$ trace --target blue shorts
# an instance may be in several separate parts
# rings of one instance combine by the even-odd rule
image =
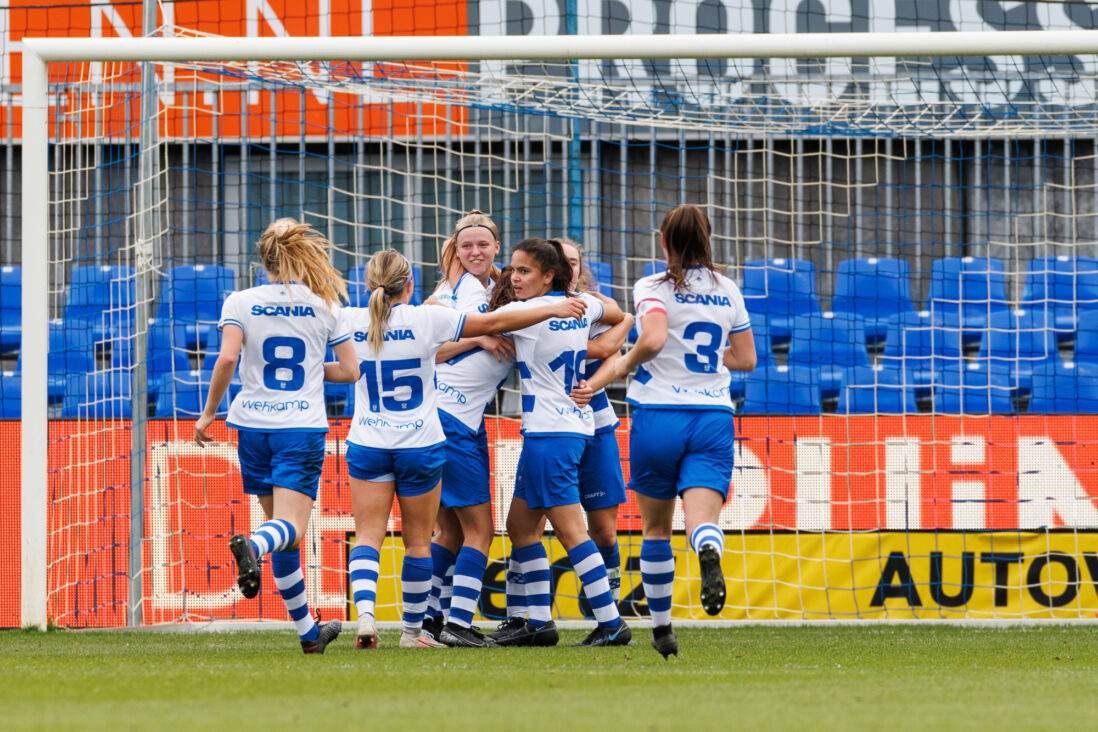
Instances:
[[[288,431],[266,432],[238,429],[238,455],[245,493],[259,496],[270,495],[274,487],[290,489],[307,495],[315,501],[324,460],[326,435],[322,432],[298,432]]]
[[[515,497],[525,499],[530,509],[541,509],[580,503],[578,478],[579,466],[585,448],[589,440],[584,437],[525,437],[516,475]]]
[[[440,409],[439,415],[446,438],[445,449],[445,463],[442,469],[441,506],[449,508],[477,505],[491,501],[490,482],[490,467],[487,437],[483,422],[479,431],[475,434],[463,423]]]
[[[633,410],[630,441],[631,490],[656,499],[672,499],[689,488],[702,487],[717,491],[727,500],[733,465],[734,421],[732,412],[721,409],[682,410],[674,409],[656,409],[639,407]]]
[[[580,462],[579,473],[580,501],[585,511],[591,511],[619,505],[626,501],[626,491],[621,466],[620,452],[615,431],[607,430],[596,434],[587,445]]]
[[[346,457],[349,475],[355,479],[373,482],[383,482],[394,481],[396,495],[405,497],[416,496],[429,492],[437,486],[441,478],[445,457],[444,442],[424,448],[392,450],[368,447],[347,443]]]

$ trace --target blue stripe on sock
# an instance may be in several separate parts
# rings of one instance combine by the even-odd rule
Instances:
[[[597,547],[603,558],[604,564],[607,570],[620,568],[621,564],[620,552],[617,540],[609,546],[603,547]]]
[[[599,610],[613,605],[613,597],[607,581],[604,590],[596,592],[593,588],[596,583],[608,579],[606,569],[597,546],[590,539],[575,546],[568,553],[569,558],[575,568],[592,557],[599,556],[599,561],[579,576],[584,591],[592,610]],[[604,623],[611,627],[616,627],[620,621],[615,612],[614,620]]]
[[[645,540],[642,543],[641,558],[642,582],[646,585],[660,586],[673,582],[674,578],[674,571],[654,573],[646,571],[646,563],[663,563],[674,559],[672,548],[669,540]],[[664,597],[647,598],[650,611],[655,612],[669,612],[672,604],[672,596],[668,595]]]
[[[348,566],[356,560],[367,560],[380,561],[379,551],[373,547],[364,545],[352,547],[348,557]],[[356,580],[371,580],[376,583],[378,576],[378,572],[360,569],[350,569],[350,580],[353,585]],[[376,591],[361,590],[353,593],[353,598],[356,603],[365,600],[376,602]]]
[[[429,588],[423,591],[409,591],[409,586],[416,583],[429,585],[431,578],[432,563],[430,557],[411,557],[405,554],[401,574],[403,607],[404,605],[403,620],[405,624],[418,624],[422,622],[425,608],[421,610],[410,609],[409,607],[425,603],[430,592]]]
[[[278,586],[278,580],[291,576],[301,570],[300,554],[298,550],[272,552],[271,557],[272,572]],[[297,628],[301,639],[311,641],[317,638],[319,630],[318,626],[311,618],[307,602],[295,608],[290,608],[287,604],[287,609]],[[297,583],[285,588],[279,586],[279,592],[284,601],[287,602],[303,594],[306,588],[303,576]]]
[[[547,614],[551,605],[551,574],[544,546],[539,542],[524,547],[517,547],[514,551],[515,558],[522,564],[530,562],[538,562],[538,567],[533,569],[523,569],[527,593],[526,598],[527,607],[530,612],[530,622],[536,626],[546,622],[542,619],[533,617],[535,609],[540,610],[542,614]],[[535,593],[530,588],[537,583],[544,583],[548,591]]]
[[[432,542],[430,547],[432,566],[432,587],[428,605],[427,616],[438,618],[444,616],[441,610],[440,597],[442,588],[446,582],[450,566],[454,564],[456,557],[452,552],[442,545]]]
[[[479,600],[480,594],[480,587],[487,564],[487,557],[480,551],[472,547],[465,546],[459,551],[454,570],[453,598],[460,598],[470,602],[474,607]],[[455,604],[451,600],[450,613],[450,619],[463,627],[468,627],[472,622],[474,612]],[[467,578],[474,583],[474,587],[467,586],[463,583],[457,581],[459,577]]]

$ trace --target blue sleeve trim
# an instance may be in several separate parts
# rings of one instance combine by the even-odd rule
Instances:
[[[219,330],[223,329],[226,325],[235,325],[243,330],[243,325],[238,321],[234,319],[224,319],[218,323],[218,328]]]
[[[331,346],[337,345],[343,342],[349,341],[351,337],[349,333],[343,337],[335,340],[328,341],[328,345]]]
[[[466,314],[460,314],[456,331],[454,335],[451,339],[453,341],[457,341],[461,339],[466,320]]]
[[[733,328],[730,332],[735,333],[742,332],[751,329],[751,323],[749,322],[744,325]]]
[[[484,350],[482,347],[477,346],[446,361],[445,364],[450,365],[455,365],[475,354]]]

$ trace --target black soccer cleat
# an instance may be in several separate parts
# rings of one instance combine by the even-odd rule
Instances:
[[[573,645],[580,647],[623,646],[631,644],[631,630],[623,619],[617,627],[612,629],[601,626],[596,627],[583,642]]]
[[[669,625],[653,627],[652,647],[656,650],[666,659],[671,655],[678,657],[678,646],[677,637],[669,623]]]
[[[245,598],[254,598],[260,592],[261,573],[258,560],[251,542],[249,538],[242,534],[237,534],[230,539],[229,546],[238,567],[237,583],[242,593]]]
[[[499,646],[555,646],[559,640],[559,634],[555,623],[550,620],[541,625],[536,626],[529,622],[525,622],[521,625],[506,631],[501,630],[489,635]]]
[[[497,625],[497,630],[487,634],[487,637],[497,641],[500,637],[508,635],[514,631],[523,627],[526,623],[525,618],[511,616]]]
[[[439,616],[437,617],[425,617],[423,621],[422,628],[424,632],[430,633],[435,640],[440,640],[440,636],[444,625],[443,617]]]
[[[312,641],[302,640],[301,643],[302,649],[305,654],[323,654],[328,644],[335,640],[340,634],[342,627],[341,621],[336,618],[326,623],[320,625],[317,639]]]
[[[468,647],[472,648],[495,647],[498,645],[495,640],[472,628],[459,626],[448,621],[442,628],[438,639],[445,645],[451,647]]]
[[[702,586],[701,591],[701,603],[704,610],[710,615],[714,616],[719,614],[724,607],[726,594],[725,583],[721,566],[719,553],[713,545],[707,545],[702,548],[698,555],[701,569]]]

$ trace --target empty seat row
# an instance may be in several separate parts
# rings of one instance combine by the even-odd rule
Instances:
[[[842,414],[880,413],[917,414],[920,391],[928,392],[934,412],[950,414],[1005,414],[1017,411],[1013,386],[1005,369],[982,362],[952,364],[941,370],[931,384],[912,384],[902,369],[886,366],[857,366],[844,371],[836,412]],[[771,365],[757,370],[743,379],[741,412],[745,414],[811,415],[823,412],[818,369],[801,365]],[[1098,364],[1061,361],[1044,362],[1034,372],[1027,413],[1098,413]]]

